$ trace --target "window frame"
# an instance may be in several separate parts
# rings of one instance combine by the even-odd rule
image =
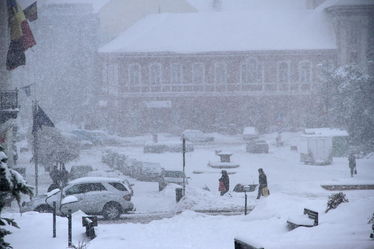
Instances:
[[[289,83],[290,81],[290,62],[288,61],[281,61],[277,62],[277,82],[280,83]],[[281,65],[287,65],[287,72],[286,72],[287,74],[286,81],[281,80],[281,74],[280,69]]]
[[[132,63],[128,65],[128,84],[132,86],[141,85],[141,65],[138,63]],[[139,79],[138,80],[138,82],[135,82],[135,78]],[[137,77],[133,77],[136,75],[137,73]],[[136,69],[136,70],[133,69],[137,68]]]
[[[303,60],[298,63],[298,81],[301,83],[305,83],[310,84],[312,81],[312,63],[308,60]],[[305,74],[303,70],[304,70],[303,67],[304,65],[308,64],[308,78]],[[303,79],[304,78],[306,79]]]
[[[152,85],[160,85],[162,82],[162,67],[161,63],[151,63],[149,66],[149,84]],[[154,67],[157,67],[158,70],[154,71],[153,70]],[[155,77],[157,72],[157,77]],[[155,75],[152,74],[155,73]],[[159,80],[156,80],[157,79]]]
[[[184,83],[183,64],[179,63],[172,63],[170,66],[170,83],[173,84],[180,84]],[[176,68],[176,72],[175,70]]]
[[[223,61],[219,62],[215,62],[214,65],[214,83],[218,85],[227,84],[227,63],[226,63]],[[222,82],[220,81],[218,81],[218,73],[221,72],[223,73],[223,78]],[[223,70],[219,70],[221,65]]]
[[[192,64],[192,78],[191,80],[193,84],[204,84],[205,82],[205,67],[204,63],[200,62],[197,62]],[[196,79],[200,78],[200,77],[196,77],[196,72],[197,67],[200,67],[201,65],[201,75],[201,81],[197,80]]]

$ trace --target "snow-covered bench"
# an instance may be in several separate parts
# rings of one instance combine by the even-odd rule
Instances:
[[[96,236],[94,228],[98,224],[97,221],[97,217],[95,216],[83,216],[82,219],[82,227],[83,225],[86,229],[86,236],[90,238],[91,240],[95,238]]]
[[[264,247],[260,245],[259,244],[259,243],[252,241],[247,240],[249,239],[238,238],[234,238],[234,248],[237,249],[264,249]]]
[[[289,217],[287,221],[288,227],[291,231],[292,230],[300,226],[309,227],[317,226],[318,224],[318,212],[313,211],[309,209],[304,208],[304,215],[296,216],[290,218]]]

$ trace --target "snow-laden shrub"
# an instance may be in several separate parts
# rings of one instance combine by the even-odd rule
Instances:
[[[325,111],[325,121],[324,125],[340,127],[347,129],[350,136],[350,142],[355,145],[360,145],[365,153],[374,151],[374,131],[372,128],[374,125],[374,107],[373,103],[374,89],[374,78],[356,65],[346,65],[333,70],[326,70],[323,74],[320,95],[322,98],[322,104]]]
[[[327,208],[325,212],[326,214],[329,210],[334,209],[339,205],[344,202],[348,202],[348,199],[347,199],[345,194],[341,192],[338,192],[340,193],[330,195],[328,200],[327,207]]]
[[[13,198],[17,200],[18,205],[20,205],[21,194],[26,194],[32,197],[32,191],[30,187],[26,183],[21,175],[17,172],[9,168],[7,164],[7,157],[4,152],[0,151],[0,215],[7,199],[13,199]],[[12,248],[9,243],[5,242],[4,237],[10,233],[9,231],[3,228],[0,228],[0,248],[3,249]],[[0,226],[4,226],[8,225],[13,226],[18,228],[18,226],[14,220],[12,219],[0,217]]]

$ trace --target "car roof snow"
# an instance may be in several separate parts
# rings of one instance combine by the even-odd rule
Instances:
[[[123,182],[126,180],[124,179],[116,178],[98,177],[82,177],[69,182],[69,184],[73,184],[88,183],[108,182]]]

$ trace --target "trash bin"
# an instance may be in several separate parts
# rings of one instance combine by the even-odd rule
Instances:
[[[176,202],[179,202],[183,196],[183,189],[181,188],[177,188],[175,189],[176,195]]]

